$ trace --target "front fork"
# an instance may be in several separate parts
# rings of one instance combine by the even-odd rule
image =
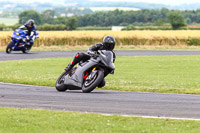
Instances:
[[[89,75],[86,71],[86,75],[84,77],[85,80],[91,80],[91,78],[93,78],[96,73],[96,71],[95,73],[96,67],[94,67]]]
[[[17,44],[18,43],[12,40],[11,42],[14,43],[14,46],[12,46],[12,50],[14,50],[16,48]]]

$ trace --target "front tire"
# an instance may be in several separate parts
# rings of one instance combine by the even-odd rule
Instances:
[[[32,46],[27,47],[25,46],[22,51],[24,53],[28,53],[30,50]]]
[[[82,92],[86,93],[90,93],[92,91],[100,84],[104,77],[104,75],[103,71],[99,70],[98,69],[96,73],[90,81],[88,81],[86,80],[83,85],[82,90]]]
[[[10,42],[7,47],[6,49],[6,53],[9,54],[12,52],[12,47],[14,44],[14,42]]]
[[[64,80],[65,76],[69,73],[65,71],[65,72],[62,73],[59,77],[56,82],[56,86],[55,86],[57,91],[62,92],[66,91],[67,89],[64,83]]]

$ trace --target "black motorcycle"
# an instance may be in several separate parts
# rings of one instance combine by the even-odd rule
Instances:
[[[100,51],[100,50],[88,60],[84,62],[81,62],[69,72],[63,72],[57,80],[56,83],[56,87],[57,91],[76,90],[82,90],[82,92],[87,93],[91,92],[92,91],[97,87],[102,87],[105,85],[105,81],[104,78],[109,74],[114,74],[115,64],[114,66],[113,59],[113,52],[104,50]]]

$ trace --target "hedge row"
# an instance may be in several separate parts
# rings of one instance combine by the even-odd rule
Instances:
[[[68,30],[68,27],[64,26],[66,25],[60,24],[56,25],[44,24],[45,25],[37,26],[37,28],[38,30],[43,31],[59,31]],[[121,30],[173,30],[170,26],[168,27],[163,27],[165,26],[161,27],[151,26],[148,26],[144,27],[127,27]],[[86,27],[79,27],[75,30],[112,30],[112,28],[110,27],[99,27],[93,26],[90,26]],[[15,25],[13,26],[0,26],[0,31],[9,31],[14,30],[21,26],[22,25]],[[200,30],[200,28],[192,28],[183,27],[183,28],[178,29],[180,30]]]
[[[110,27],[100,27],[92,26],[89,26],[85,27],[79,27],[75,30],[112,30],[112,28]]]
[[[37,26],[37,30],[44,31],[58,31],[67,30],[67,27],[66,26],[61,24],[57,25],[53,25],[45,24],[41,26]],[[13,26],[0,26],[0,31],[9,31],[14,30],[21,26],[22,25],[15,25]]]

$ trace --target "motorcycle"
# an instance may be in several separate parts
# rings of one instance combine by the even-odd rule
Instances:
[[[113,52],[109,51],[103,50],[102,51],[98,50],[97,54],[93,55],[90,59],[84,62],[80,62],[77,66],[78,67],[74,67],[71,71],[67,72],[68,71],[63,72],[57,80],[55,88],[56,86],[57,91],[59,91],[63,92],[67,90],[83,90],[81,91],[85,93],[89,93],[92,91],[97,87],[101,88],[102,87],[105,85],[105,80],[104,78],[109,74],[114,74],[115,66],[113,62]]]
[[[13,33],[11,37],[12,40],[11,41],[8,45],[6,49],[6,53],[8,53],[8,54],[12,52],[13,51],[22,51],[24,53],[28,53],[30,50],[32,46],[27,38],[28,34],[27,35],[27,31],[20,29],[16,29]],[[39,34],[37,31],[36,33],[36,37],[37,39]]]

